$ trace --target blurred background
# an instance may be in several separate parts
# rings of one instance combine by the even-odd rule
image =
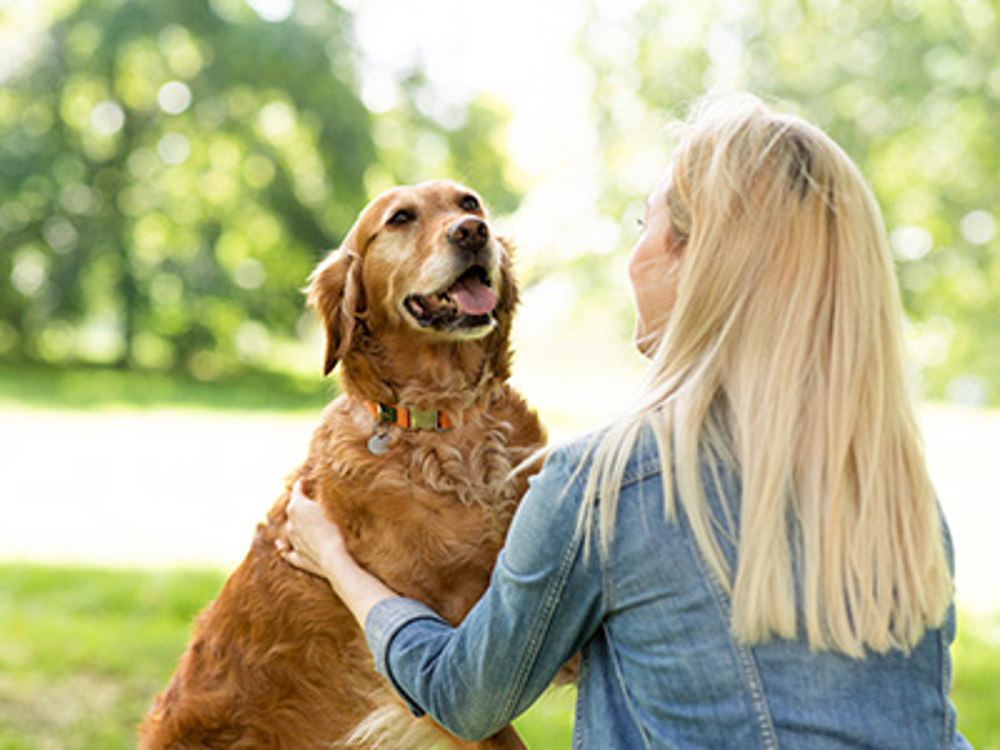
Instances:
[[[955,693],[960,726],[979,748],[1000,746],[1000,553],[994,540],[1000,521],[1000,243],[997,232],[1000,148],[1000,0],[578,0],[471,3],[458,0],[0,0],[0,685],[0,748],[131,748],[133,725],[172,671],[194,617],[246,551],[253,528],[302,456],[317,413],[337,387],[321,378],[321,336],[300,292],[313,265],[342,239],[362,205],[387,186],[444,177],[463,181],[486,197],[501,230],[516,240],[523,302],[515,332],[515,379],[560,440],[609,416],[627,400],[644,363],[630,346],[633,313],[623,265],[644,200],[668,161],[670,123],[708,90],[746,88],[826,129],[853,156],[873,186],[883,209],[907,314],[907,338],[931,467],[956,539],[960,620]],[[555,695],[521,728],[532,748],[569,748],[570,696]]]

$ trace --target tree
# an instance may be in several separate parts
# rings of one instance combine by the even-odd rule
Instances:
[[[274,331],[291,333],[303,312],[301,289],[316,260],[343,237],[372,188],[403,178],[425,179],[420,164],[380,166],[377,131],[392,124],[404,144],[424,137],[440,139],[446,149],[500,125],[493,112],[484,123],[473,106],[447,127],[421,111],[412,101],[423,85],[416,70],[397,110],[373,117],[362,102],[350,14],[325,0],[302,0],[284,5],[227,0],[137,0],[88,0],[74,3],[48,30],[39,54],[10,79],[0,94],[0,354],[15,360],[116,362],[119,366],[173,369],[208,378],[245,367],[267,367],[267,341]],[[486,195],[510,203],[498,152],[487,145],[477,152]],[[446,158],[434,175],[462,174],[467,169]]]
[[[581,52],[595,68],[595,115],[603,141],[606,210],[618,216],[650,186],[636,185],[634,163],[663,161],[639,150],[666,151],[662,130],[670,118],[683,115],[686,105],[712,86],[741,87],[794,107],[833,136],[859,164],[880,201],[896,256],[904,302],[911,325],[908,336],[929,396],[1000,404],[1000,247],[996,211],[1000,201],[1000,144],[995,135],[1000,117],[1000,72],[996,67],[1000,4],[995,0],[763,0],[738,3],[716,0],[701,5],[645,2],[634,16],[614,23],[597,17],[581,40]]]

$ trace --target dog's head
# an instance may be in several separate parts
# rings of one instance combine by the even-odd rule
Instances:
[[[508,245],[494,234],[481,199],[470,189],[446,180],[386,190],[364,209],[339,249],[335,250],[317,267],[310,280],[309,299],[319,313],[327,334],[325,373],[329,372],[364,339],[391,340],[411,348],[466,342],[499,351],[495,374],[506,377],[507,338],[517,296]]]

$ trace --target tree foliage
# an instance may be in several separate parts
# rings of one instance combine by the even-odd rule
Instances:
[[[615,24],[598,18],[581,40],[581,52],[595,67],[595,113],[604,143],[605,204],[610,212],[620,211],[643,190],[632,177],[636,161],[664,163],[647,150],[665,150],[662,128],[669,118],[683,115],[686,104],[714,86],[746,88],[794,109],[829,132],[856,160],[879,197],[897,262],[904,302],[911,325],[908,336],[928,394],[973,402],[1000,402],[1000,237],[997,233],[1000,162],[1000,69],[997,65],[1000,5],[997,0],[713,0],[704,4],[646,2],[635,16]]]
[[[302,313],[302,288],[315,261],[342,238],[371,191],[393,182],[469,173],[488,197],[507,207],[516,199],[504,181],[501,158],[489,144],[498,118],[482,116],[479,103],[441,123],[414,103],[427,93],[418,69],[401,88],[397,109],[378,116],[369,112],[359,94],[358,55],[348,12],[326,0],[297,0],[289,17],[265,19],[242,0],[83,0],[70,4],[45,33],[37,53],[0,89],[0,355],[13,360],[112,362],[123,366],[184,371],[206,379],[246,367],[269,367],[274,332],[292,336]],[[436,147],[437,160],[392,159],[392,152],[408,153],[413,142]],[[466,146],[472,139],[482,144],[472,155]]]
[[[515,210],[519,197],[505,173],[503,108],[485,97],[467,104],[441,100],[419,66],[398,79],[390,105],[367,106],[351,14],[330,0],[48,0],[60,10],[35,55],[0,85],[0,356],[16,361],[87,361],[190,372],[205,379],[237,369],[274,367],[276,336],[293,336],[302,314],[301,286],[320,253],[337,243],[368,196],[388,185],[446,175],[465,180],[485,194],[499,214]],[[1000,404],[1000,236],[997,232],[1000,101],[1000,0],[712,0],[702,3],[591,0],[593,20],[581,34],[578,54],[593,76],[592,116],[599,140],[601,214],[618,223],[621,247],[632,240],[631,220],[670,150],[663,125],[715,85],[744,87],[790,106],[831,133],[857,161],[883,206],[910,324],[908,334],[928,395]],[[568,268],[591,305],[630,322],[628,296],[608,282],[605,256],[574,258]],[[537,276],[566,257],[527,247]],[[285,7],[288,18],[257,11]]]

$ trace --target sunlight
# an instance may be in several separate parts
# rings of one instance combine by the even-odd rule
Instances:
[[[43,4],[37,0],[0,0],[0,49],[3,53],[0,57],[0,82],[4,81],[39,52],[49,18],[47,10]]]
[[[295,5],[294,0],[247,0],[248,3],[259,16],[263,20],[275,23],[283,21],[289,18],[293,13],[295,9]]]

